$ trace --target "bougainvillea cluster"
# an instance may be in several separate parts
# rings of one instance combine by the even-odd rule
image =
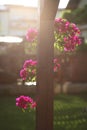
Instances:
[[[29,59],[31,60],[26,60],[24,63],[23,67],[20,71],[20,76],[22,79],[22,80],[26,81],[30,82],[28,81],[32,82],[36,81],[36,71],[37,61],[35,60]],[[54,61],[54,69],[53,67],[54,74],[56,71],[57,73],[60,67],[60,65],[58,59],[58,58],[54,58],[53,63]]]
[[[36,60],[28,59],[30,60],[26,60],[23,65],[23,67],[20,71],[20,77],[24,80],[32,82],[36,81],[36,69],[37,61]]]
[[[27,41],[31,42],[35,42],[34,41],[37,37],[38,31],[36,29],[32,28],[31,28],[27,31],[26,36]]]
[[[23,109],[23,110],[27,109],[31,110],[29,109],[34,109],[36,106],[36,102],[34,101],[33,100],[31,97],[22,95],[16,98],[16,106],[17,106]]]
[[[56,18],[54,22],[54,28],[55,42],[55,47],[56,47],[61,50],[64,51],[74,51],[77,46],[81,44],[81,40],[79,36],[80,36],[80,31],[78,27],[73,23],[70,23],[68,20],[60,18]]]
[[[73,51],[75,50],[77,46],[81,44],[80,33],[81,33],[79,29],[76,25],[77,24],[72,23],[65,19],[60,18],[56,18],[54,22],[54,38],[55,36],[54,48],[57,48],[59,50],[68,52]],[[37,29],[31,28],[27,31],[26,37],[27,41],[31,43],[33,46],[33,42],[35,45],[35,41],[37,46],[37,37],[38,33]]]

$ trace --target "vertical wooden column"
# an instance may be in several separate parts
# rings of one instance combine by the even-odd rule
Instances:
[[[36,119],[36,130],[53,130],[53,65],[54,47],[54,26],[54,20],[58,7],[58,0],[40,0],[40,7],[43,7],[41,8],[40,9],[40,25],[39,32],[38,49],[38,53],[37,57],[38,59],[37,76],[37,102]],[[43,6],[42,4],[43,2]]]

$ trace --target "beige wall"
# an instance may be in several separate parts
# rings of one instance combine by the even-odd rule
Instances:
[[[25,35],[25,33],[29,27],[37,27],[37,8],[32,8],[21,6],[10,6],[10,27],[9,25],[10,30],[10,34],[15,35]]]
[[[9,11],[8,10],[4,11],[5,10],[2,11],[1,9],[0,14],[0,35],[7,35],[9,32]]]
[[[29,7],[9,5],[10,6],[5,6],[7,7],[9,11],[5,10],[7,11],[1,11],[0,9],[0,35],[16,35],[21,36],[25,35],[26,32],[29,27],[37,27],[37,22],[38,12],[37,8],[33,8]]]

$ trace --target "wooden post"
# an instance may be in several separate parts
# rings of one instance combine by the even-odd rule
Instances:
[[[38,59],[37,76],[37,102],[36,119],[36,130],[53,130],[53,67],[54,47],[54,26],[54,21],[55,17],[58,7],[58,0],[40,0],[40,23],[39,34],[38,49],[38,53],[37,57]]]

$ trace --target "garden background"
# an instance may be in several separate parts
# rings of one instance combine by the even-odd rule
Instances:
[[[83,32],[84,36],[84,38],[82,34],[83,43],[77,50],[76,52],[70,55],[60,53],[55,51],[55,56],[60,58],[60,59],[62,63],[62,70],[58,76],[57,74],[56,81],[54,84],[54,130],[60,129],[61,130],[78,130],[76,129],[82,130],[86,130],[87,128],[87,62],[86,58],[87,52],[87,43],[85,38],[86,32],[86,6],[85,6],[81,9],[68,10],[65,12],[62,11],[63,13],[62,17],[72,21],[72,22],[76,23],[80,27],[82,32]],[[26,85],[23,84],[20,79],[19,72],[25,60],[30,58],[34,59],[36,58],[36,54],[35,47],[31,49],[31,45],[29,46],[30,50],[28,54],[27,45],[28,44],[25,38],[24,37],[24,41],[20,44],[16,43],[17,44],[1,43],[0,44],[1,48],[6,48],[0,50],[4,50],[0,54],[0,60],[3,62],[0,62],[0,104],[1,102],[0,109],[0,129],[5,130],[13,129],[14,130],[29,130],[27,129],[34,130],[35,128],[35,119],[36,119],[35,115],[35,111],[33,111],[29,113],[28,112],[24,113],[19,109],[15,106],[15,98],[21,94],[30,95],[35,99],[36,97],[36,87],[34,86],[30,87]],[[77,20],[77,16],[79,16],[78,18]]]

